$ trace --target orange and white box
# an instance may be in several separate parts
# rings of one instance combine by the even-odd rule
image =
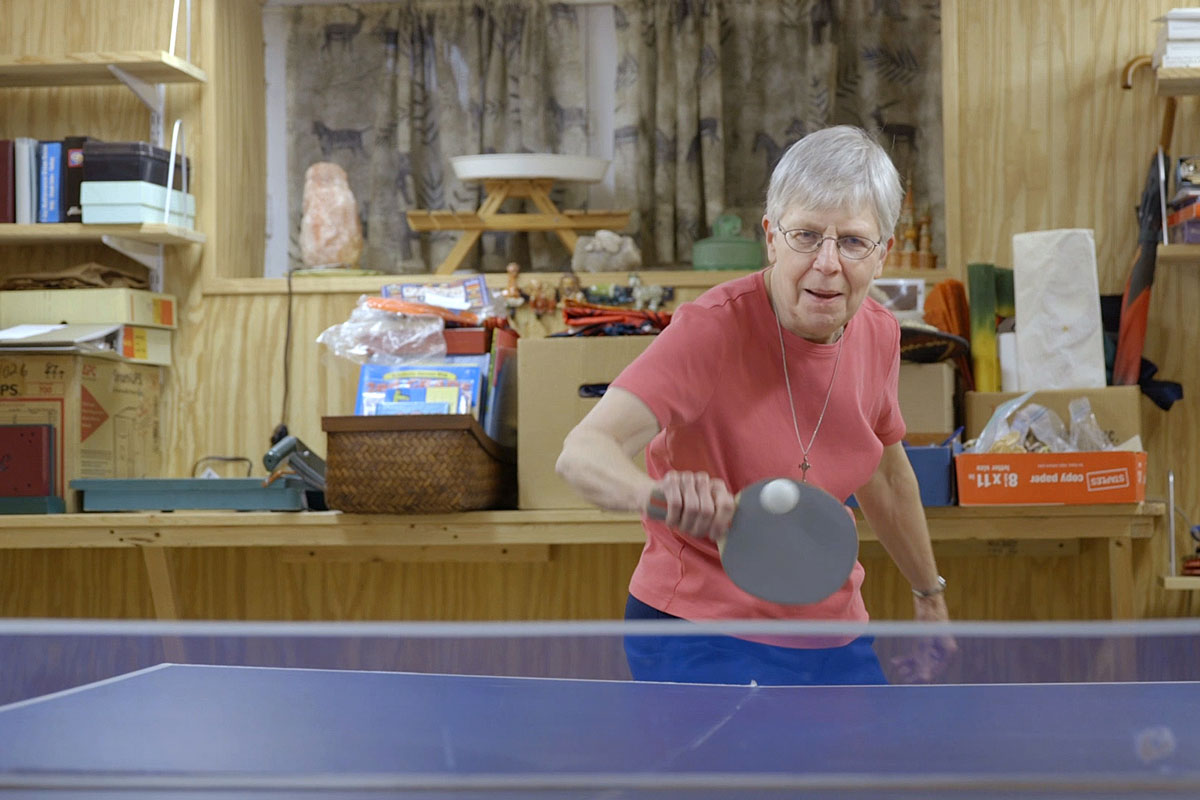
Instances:
[[[959,505],[966,506],[1020,504],[1029,505],[1058,505],[1132,503],[1144,501],[1145,495],[1147,454],[1143,452],[1117,451],[992,454],[959,454],[955,459]]]

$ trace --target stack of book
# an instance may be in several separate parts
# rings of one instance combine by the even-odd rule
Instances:
[[[0,140],[0,223],[32,224],[82,221],[80,186],[82,182],[82,146],[87,137],[70,137],[61,141],[41,141],[27,136]]]
[[[1174,8],[1156,20],[1161,23],[1158,33],[1157,42],[1152,61],[1154,68],[1191,67],[1200,67],[1200,8]]]

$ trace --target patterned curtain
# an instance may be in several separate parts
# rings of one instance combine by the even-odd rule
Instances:
[[[620,206],[634,209],[633,226],[648,264],[690,264],[693,241],[710,234],[713,218],[725,211],[743,219],[743,234],[762,235],[760,224],[770,172],[785,149],[808,132],[834,124],[851,123],[875,132],[912,190],[917,213],[930,212],[934,252],[944,251],[941,105],[940,6],[938,0],[902,3],[897,0],[618,0],[618,70],[613,165]]]
[[[421,235],[409,229],[404,212],[410,209],[476,210],[483,199],[481,185],[457,181],[450,162],[452,156],[494,152],[543,152],[585,155],[587,151],[583,42],[577,7],[540,0],[411,0],[407,2],[298,6],[290,12],[287,45],[288,150],[292,264],[299,264],[299,229],[305,169],[316,161],[332,161],[345,168],[358,203],[365,239],[361,267],[392,273],[427,273],[439,264],[460,235],[455,230]],[[477,257],[463,264],[495,272],[514,259],[543,268],[558,268],[570,258],[557,240],[544,234],[485,233]],[[559,207],[586,208],[586,185],[568,184],[554,190]]]

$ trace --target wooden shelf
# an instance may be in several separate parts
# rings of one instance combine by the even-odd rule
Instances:
[[[65,223],[49,224],[7,224],[0,224],[0,244],[9,245],[100,242],[103,235],[117,236],[146,243],[176,245],[202,244],[207,240],[203,233],[182,227],[157,223],[138,225]]]
[[[120,81],[109,67],[116,67],[130,75],[152,84],[167,83],[202,83],[207,81],[206,73],[194,65],[164,51],[118,51],[110,52],[72,53],[51,56],[29,55],[0,55],[0,87],[34,87],[120,85]]]
[[[1166,590],[1179,591],[1200,591],[1200,577],[1196,576],[1160,576],[1159,581],[1160,585]]]
[[[1165,245],[1161,244],[1157,246],[1156,255],[1157,263],[1178,265],[1191,264],[1200,264],[1200,244],[1179,244]]]
[[[484,563],[551,562],[556,546],[622,545],[633,550],[645,542],[638,515],[608,513],[593,509],[552,510],[506,510],[424,515],[361,515],[332,512],[260,512],[182,511],[0,516],[0,550],[19,551],[67,550],[140,551],[156,617],[177,620],[185,599],[176,591],[170,550],[205,548],[259,548],[269,551],[273,560],[288,563],[480,562]],[[1132,618],[1135,613],[1133,555],[1134,542],[1148,543],[1165,517],[1165,502],[1145,502],[1140,504],[1087,506],[951,507],[925,509],[936,552],[968,553],[973,557],[1028,555],[1036,557],[1099,554],[1104,558],[1112,619]],[[884,554],[874,534],[860,517],[859,536],[865,556]]]
[[[1160,96],[1176,96],[1200,94],[1200,67],[1176,67],[1168,68],[1164,67],[1156,70],[1156,94]]]
[[[214,511],[138,512],[0,516],[0,549],[163,547],[319,547],[532,545],[641,543],[645,540],[638,516],[587,509],[506,510],[420,515],[366,515],[335,512],[232,512]],[[1156,520],[1165,515],[1165,503],[1148,501],[1140,504],[1083,506],[935,507],[925,509],[934,541],[991,540],[1031,541],[1069,539],[1150,538]],[[877,538],[860,516],[860,537],[867,542]]]

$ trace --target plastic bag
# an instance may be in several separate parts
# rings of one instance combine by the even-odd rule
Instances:
[[[1033,447],[1026,447],[1031,451],[1068,452],[1074,449],[1068,437],[1068,431],[1060,416],[1050,408],[1037,404],[1031,404],[1022,408],[1013,416],[1019,416],[1033,440]]]
[[[1071,400],[1068,406],[1070,417],[1070,431],[1071,441],[1075,449],[1081,451],[1096,451],[1113,449],[1113,445],[1108,436],[1100,426],[1091,408],[1089,399],[1085,397],[1078,397]]]
[[[1004,402],[995,411],[975,441],[973,449],[967,452],[984,453],[991,452],[998,439],[1010,436],[1012,432],[1007,420],[1010,415],[1033,395],[1033,390]]]
[[[443,320],[437,316],[399,314],[367,307],[366,296],[362,296],[347,321],[330,327],[321,333],[315,341],[327,347],[332,354],[359,363],[408,364],[424,360],[437,360],[446,356]]]

